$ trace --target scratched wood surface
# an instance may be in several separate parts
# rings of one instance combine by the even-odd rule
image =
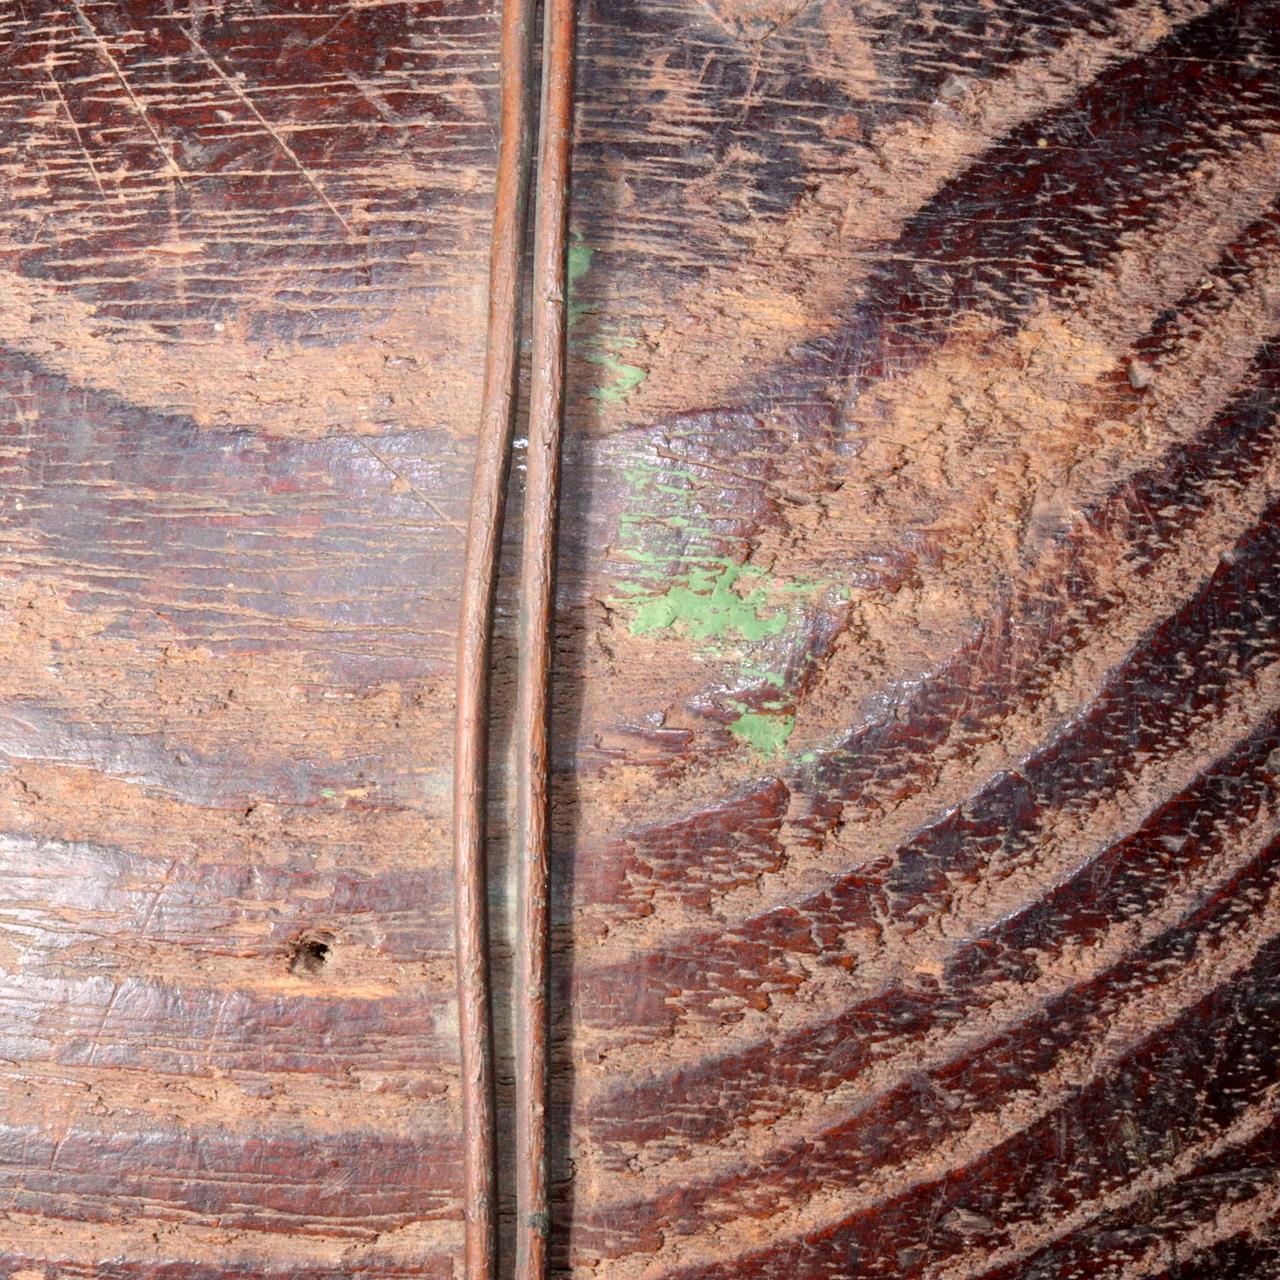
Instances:
[[[1280,351],[1280,5],[1189,0],[597,0],[584,6],[572,220],[571,359],[556,691],[554,1265],[602,1280],[1266,1278],[1280,1273]],[[456,1277],[460,1178],[447,811],[455,609],[481,355],[495,98],[497,21],[485,0],[1,0],[0,12],[0,376],[3,380],[0,762],[0,1274],[5,1280]],[[509,864],[499,785],[494,836],[495,959],[505,975]],[[513,585],[507,576],[499,634],[497,748],[506,743]]]

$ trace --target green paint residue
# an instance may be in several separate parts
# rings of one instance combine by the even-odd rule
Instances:
[[[631,457],[621,469],[628,493],[614,546],[617,555],[635,566],[635,576],[642,581],[618,583],[616,590],[629,596],[645,595],[669,585],[672,563],[706,562],[706,555],[696,555],[700,547],[709,547],[709,531],[689,501],[693,478],[673,468],[669,474],[653,461]]]
[[[588,392],[591,397],[605,404],[619,404],[626,400],[647,377],[647,369],[621,359],[621,354],[636,344],[615,335],[609,336],[595,335],[574,339],[572,345],[588,363],[601,367],[608,379]],[[579,296],[579,285],[592,267],[594,252],[585,242],[580,233],[575,232],[566,253],[566,284],[568,327],[571,332],[591,309]]]
[[[586,245],[580,233],[576,233],[574,241],[570,246],[567,253],[567,273],[568,283],[571,289],[586,273],[590,268],[594,253],[592,249]]]
[[[729,729],[734,738],[762,757],[783,756],[797,721],[786,693],[786,673],[767,664],[769,648],[748,653],[744,647],[784,636],[806,604],[801,597],[817,595],[827,585],[777,579],[760,570],[715,554],[719,539],[693,500],[698,492],[698,477],[665,458],[659,463],[632,457],[619,468],[630,495],[629,509],[620,515],[616,553],[634,566],[635,579],[616,583],[612,599],[629,615],[632,634],[657,638],[672,634],[702,644],[729,663],[724,678],[741,688],[744,681],[769,691],[762,702],[758,695],[749,702],[730,698],[723,704],[730,714]]]
[[[733,740],[761,758],[785,757],[796,723],[793,698],[788,691],[788,635],[823,596],[847,598],[847,588],[832,582],[776,575],[723,556],[723,538],[707,512],[717,508],[703,496],[710,485],[695,463],[680,462],[667,451],[659,458],[620,450],[615,467],[625,489],[611,554],[630,568],[625,578],[614,582],[609,600],[628,621],[631,633],[657,644],[687,643],[723,665],[724,688],[750,691],[718,703]]]
[[[575,287],[590,269],[594,254],[592,249],[585,244],[580,233],[574,233],[574,238],[567,251],[566,260],[566,290],[568,297],[567,313],[569,326],[571,329],[588,309],[585,303],[575,300]]]
[[[589,391],[591,397],[604,403],[614,404],[623,402],[647,378],[647,369],[623,362],[612,349],[588,354],[584,358],[590,363],[601,367],[611,376],[611,381]]]
[[[637,606],[631,625],[632,634],[644,635],[670,628],[699,640],[721,640],[734,632],[747,642],[755,642],[780,633],[786,628],[788,619],[786,612],[766,612],[765,590],[758,587],[742,595],[733,588],[742,575],[742,567],[725,561],[718,571],[704,567],[691,569],[686,582],[673,585],[664,593]]]
[[[730,731],[754,750],[763,755],[777,755],[782,753],[795,726],[795,715],[773,715],[751,712],[744,712],[729,725]]]

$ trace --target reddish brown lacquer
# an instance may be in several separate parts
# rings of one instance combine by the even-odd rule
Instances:
[[[525,485],[546,496],[519,416],[496,585],[490,695],[487,841],[492,1013],[497,1251],[472,1243],[498,1279],[537,1262],[527,1084],[528,928],[518,937],[519,784],[535,787],[528,732],[549,723],[549,1271],[585,1280],[1268,1280],[1280,1272],[1276,987],[1280,976],[1280,7],[1272,0],[847,5],[831,0],[596,0],[579,3],[567,251],[560,498],[548,712],[517,715],[524,580]],[[454,742],[460,625],[467,531],[484,406],[501,404],[517,348],[510,337],[484,396],[501,126],[502,12],[468,0],[15,0],[0,7],[0,532],[0,858],[0,1280],[411,1280],[467,1274],[464,1070],[455,965]]]

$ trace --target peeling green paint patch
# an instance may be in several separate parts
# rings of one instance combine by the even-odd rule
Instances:
[[[588,363],[602,367],[612,380],[589,391],[589,396],[604,403],[614,404],[623,402],[647,377],[648,371],[640,366],[624,363],[612,349],[588,354],[584,357]]]
[[[632,634],[644,635],[671,628],[696,640],[720,640],[734,633],[749,642],[756,642],[780,633],[787,627],[788,615],[782,611],[767,612],[765,592],[761,587],[741,595],[733,588],[743,572],[740,566],[726,561],[718,572],[707,568],[695,568],[689,573],[687,583],[674,584],[664,593],[637,606],[631,625]]]
[[[730,732],[761,755],[777,755],[782,753],[795,726],[795,715],[773,715],[750,712],[745,712],[729,725]]]
[[[596,335],[572,339],[572,347],[588,363],[604,369],[605,381],[587,392],[590,397],[608,405],[622,403],[648,376],[649,370],[621,359],[621,354],[637,343],[615,335],[611,336]],[[565,263],[568,327],[571,332],[592,309],[581,297],[580,283],[591,269],[595,253],[578,232],[574,232],[566,253]]]

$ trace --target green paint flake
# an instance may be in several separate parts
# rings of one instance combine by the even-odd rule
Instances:
[[[756,642],[783,632],[789,619],[785,612],[766,612],[766,593],[759,587],[741,595],[733,588],[743,574],[742,567],[726,561],[717,572],[707,568],[695,568],[689,573],[687,583],[674,584],[664,593],[638,606],[631,624],[632,634],[645,635],[671,628],[698,640],[721,640],[734,633],[749,642]]]
[[[704,507],[698,500],[705,483],[692,466],[682,466],[673,459],[623,454],[617,461],[617,472],[626,490],[611,551],[616,560],[631,566],[626,580],[615,581],[611,595],[629,618],[634,635],[656,635],[667,630],[694,640],[728,643],[755,642],[784,634],[810,602],[834,587],[831,583],[773,576],[748,565],[738,565],[719,554],[722,539],[710,526]],[[742,674],[781,690],[785,676],[754,666]]]
[[[795,726],[795,715],[779,716],[745,712],[729,725],[729,731],[761,755],[777,755],[782,753]]]
[[[751,663],[743,663],[741,673],[746,679],[760,682],[779,689],[784,687],[784,677],[782,673],[769,670]]]
[[[608,383],[594,388],[587,394],[603,403],[613,404],[622,403],[647,377],[649,371],[639,366],[625,363],[612,350],[588,354],[584,357],[589,363],[602,367],[611,379]]]

